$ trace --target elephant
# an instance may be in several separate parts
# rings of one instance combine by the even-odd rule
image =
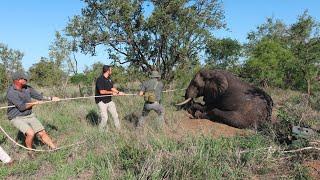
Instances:
[[[228,71],[215,69],[213,70],[205,69],[198,72],[191,81],[185,93],[185,101],[175,105],[181,106],[185,109],[195,118],[202,118],[216,121],[238,128],[252,128],[259,129],[264,123],[271,122],[271,117],[273,102],[272,98],[267,93],[261,89],[241,80],[237,77]],[[204,104],[195,102],[194,99],[202,96]]]

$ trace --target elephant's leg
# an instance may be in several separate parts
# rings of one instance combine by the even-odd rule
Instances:
[[[219,121],[228,125],[239,128],[246,128],[250,127],[250,120],[246,119],[240,112],[234,111],[224,111],[216,108],[212,110],[207,113],[207,118],[215,121]]]
[[[193,103],[187,110],[189,114],[191,114],[193,117],[198,118],[199,118],[198,116],[204,112],[205,112],[205,106],[199,103]]]

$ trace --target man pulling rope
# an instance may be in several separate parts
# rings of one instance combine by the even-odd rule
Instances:
[[[46,144],[52,149],[56,149],[57,147],[47,133],[41,123],[32,112],[33,106],[40,104],[44,101],[41,100],[59,101],[60,99],[57,97],[47,97],[43,96],[31,87],[27,85],[28,77],[22,72],[15,72],[12,76],[13,84],[7,89],[7,96],[8,106],[14,106],[7,109],[7,116],[11,123],[25,135],[25,143],[28,149],[32,149],[33,140],[36,135],[40,138],[42,142]]]
[[[114,94],[112,94],[84,97],[69,98],[61,99],[57,97],[45,97],[40,94],[30,86],[27,85],[28,77],[22,72],[17,72],[12,75],[13,84],[8,88],[7,94],[8,106],[4,107],[0,107],[0,109],[7,109],[8,118],[12,124],[20,130],[26,136],[25,143],[27,147],[21,145],[13,140],[4,130],[0,125],[0,130],[15,144],[27,150],[39,152],[49,152],[83,143],[83,142],[73,144],[59,148],[54,144],[42,125],[32,112],[32,108],[34,105],[38,105],[51,102],[72,100],[76,99],[93,98],[91,97],[97,98],[101,97],[114,96]],[[52,149],[50,150],[38,150],[32,148],[33,140],[35,135],[39,135],[40,139]],[[129,96],[135,96],[139,94],[124,94],[124,93],[120,95]],[[168,90],[162,92],[171,92],[177,90]],[[31,98],[39,100],[37,101],[31,100],[33,99]]]

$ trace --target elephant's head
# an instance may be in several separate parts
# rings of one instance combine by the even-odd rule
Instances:
[[[186,91],[185,96],[185,101],[181,102],[182,103],[176,104],[179,106],[184,105],[190,102],[195,98],[204,96],[204,101],[216,98],[218,95],[223,93],[228,87],[228,82],[224,74],[223,75],[220,71],[214,70],[203,70],[199,72],[198,72],[192,80],[189,85]]]

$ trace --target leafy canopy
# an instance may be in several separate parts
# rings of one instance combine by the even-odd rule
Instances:
[[[195,60],[204,49],[206,39],[212,36],[211,31],[225,27],[224,18],[224,13],[219,0],[202,0],[198,1],[190,0],[108,0],[84,0],[86,7],[82,10],[82,14],[74,17],[70,21],[66,29],[67,34],[75,39],[78,46],[83,53],[88,53],[95,55],[97,46],[101,45],[107,49],[108,57],[118,64],[126,64],[134,66],[145,72],[149,72],[154,69],[161,72],[162,78],[169,79],[173,79],[173,72],[179,64]]]

